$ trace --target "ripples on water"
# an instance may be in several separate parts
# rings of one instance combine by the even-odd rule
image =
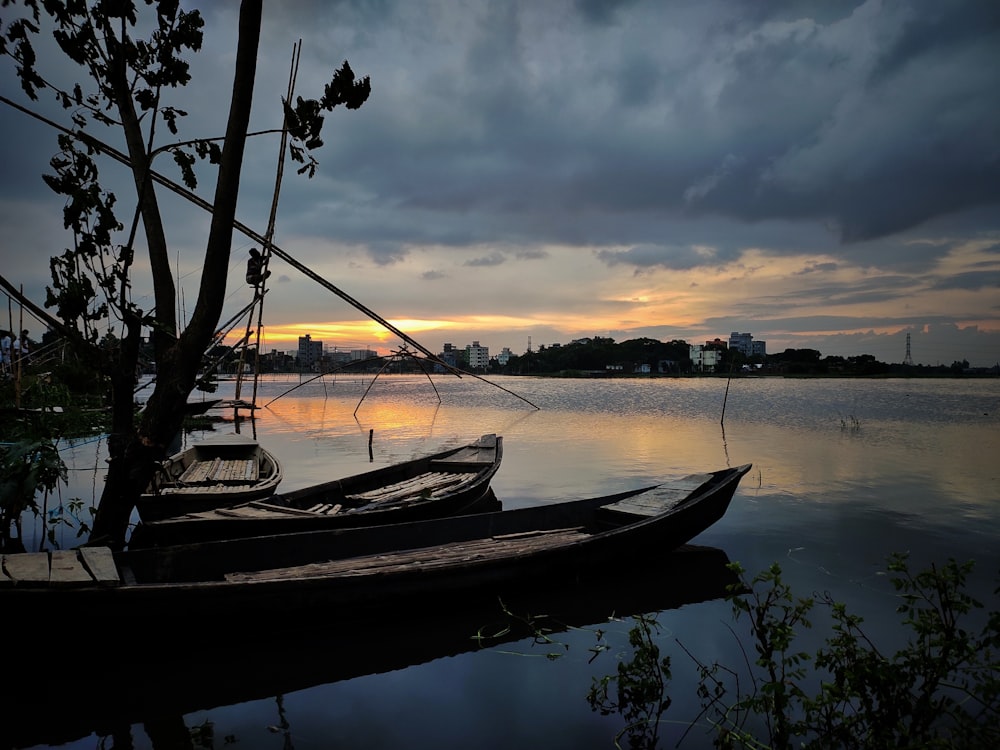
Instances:
[[[539,410],[494,386],[472,378],[403,376],[329,378],[296,388],[298,377],[272,377],[259,383],[258,403],[271,403],[254,423],[240,423],[241,432],[253,431],[285,462],[287,490],[462,443],[488,431],[504,436],[505,458],[492,486],[507,508],[616,491],[662,477],[753,462],[726,517],[697,541],[719,547],[753,573],[778,560],[800,596],[828,590],[863,614],[873,633],[891,637],[896,620],[892,589],[881,572],[890,551],[910,551],[917,565],[954,558],[978,560],[973,589],[989,602],[1000,563],[1000,380],[935,380],[719,379],[577,380],[497,377],[496,382],[538,406]],[[591,675],[614,671],[611,661],[589,663],[590,630],[565,637],[573,647],[561,662],[511,655],[511,651],[540,656],[530,643],[437,661],[390,674],[339,682],[293,694],[285,699],[296,738],[327,747],[334,739],[365,738],[364,746],[607,747],[621,723],[591,714],[584,699]],[[680,638],[705,658],[737,658],[725,602],[709,602],[663,613],[665,649]],[[258,702],[187,716],[189,726],[211,717],[218,737],[235,732],[242,747],[275,747],[265,727],[273,721],[273,702]],[[73,467],[71,488],[62,495],[92,498],[99,492],[100,443],[86,443],[66,450]],[[627,646],[627,623],[610,626],[608,635],[620,650]],[[232,383],[223,383],[217,396],[232,397]],[[650,587],[671,583],[650,578]]]

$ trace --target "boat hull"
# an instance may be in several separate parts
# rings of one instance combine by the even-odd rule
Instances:
[[[274,494],[283,477],[283,469],[279,460],[252,438],[240,435],[220,435],[197,443],[173,455],[160,465],[148,490],[137,500],[137,510],[143,522],[160,520],[184,514],[266,498]]]
[[[491,481],[501,465],[503,454],[503,438],[491,434],[482,436],[471,444],[388,466],[233,507],[212,508],[167,518],[144,520],[133,532],[129,545],[132,549],[310,531],[385,525],[497,510],[500,504],[490,490]]]
[[[77,670],[64,649],[47,648],[32,656],[32,667],[18,676],[18,688],[8,698],[4,732],[13,747],[62,744],[113,728],[145,722],[147,731],[193,712],[268,698],[360,676],[395,671],[443,657],[485,649],[535,636],[535,627],[549,635],[568,629],[594,625],[604,627],[609,618],[661,611],[725,596],[737,579],[723,549],[685,546],[644,567],[641,576],[627,563],[605,567],[599,574],[567,581],[555,579],[539,580],[533,588],[482,590],[462,597],[441,596],[423,600],[423,606],[389,607],[374,613],[325,608],[312,611],[308,616],[290,616],[281,610],[259,611],[252,621],[219,623],[195,617],[197,627],[178,627],[178,622],[143,623],[143,630],[121,627],[104,631],[92,626],[79,632],[93,653],[128,653],[129,659],[110,660],[99,670]],[[50,638],[38,642],[65,643],[65,622],[52,623]],[[39,696],[51,695],[56,684],[62,697],[57,707]]]
[[[621,512],[622,503],[658,497],[661,487],[632,490],[607,497],[388,526],[308,532],[117,552],[112,555],[121,580],[116,584],[28,585],[23,581],[0,587],[0,598],[11,611],[31,611],[33,618],[63,618],[68,611],[81,620],[124,628],[162,627],[165,622],[175,623],[178,632],[199,631],[206,622],[214,628],[236,627],[276,611],[287,617],[312,617],[316,611],[353,612],[391,607],[421,606],[429,597],[465,595],[509,586],[524,590],[542,581],[571,580],[609,566],[660,558],[688,542],[723,517],[748,466],[719,471],[672,508],[648,515]]]

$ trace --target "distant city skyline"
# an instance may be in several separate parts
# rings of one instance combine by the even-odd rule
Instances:
[[[377,352],[378,356],[389,356],[401,347],[384,345],[380,346],[355,342],[344,342],[337,344],[329,344],[311,331],[303,331],[287,346],[264,340],[263,351],[277,350],[287,354],[296,354],[299,336],[311,335],[314,342],[323,341],[324,352],[347,352],[369,349]],[[823,356],[838,356],[847,357],[871,355],[879,361],[891,364],[905,363],[907,352],[906,332],[902,332],[901,340],[902,344],[899,353],[881,357],[873,351],[849,351],[831,352],[812,346],[800,346],[773,348],[770,343],[751,331],[738,331],[752,335],[754,342],[765,341],[767,355],[777,355],[788,349],[815,349]],[[504,345],[495,346],[479,336],[466,341],[454,340],[442,341],[440,346],[434,347],[416,338],[435,354],[441,354],[446,342],[463,351],[475,342],[488,349],[491,358],[495,358],[506,346],[513,356],[522,356],[527,350],[527,344],[521,349]],[[973,367],[991,367],[998,362],[977,363],[973,358],[966,356],[943,360],[920,359],[911,338],[909,350],[912,364],[930,366],[949,365],[956,361],[968,361]],[[713,335],[700,340],[679,336],[666,339],[650,337],[660,341],[683,340],[690,345],[704,345],[718,339],[728,344],[733,331],[723,334]],[[538,351],[540,347],[565,346],[577,340],[604,336],[608,334],[594,334],[561,341],[539,342],[531,341],[531,350]],[[643,336],[629,336],[621,339],[610,336],[617,343]]]
[[[842,3],[580,2],[347,3],[265,4],[250,130],[280,129],[291,51],[302,42],[295,94],[315,97],[346,58],[357,75],[371,76],[372,98],[358,111],[338,109],[328,115],[315,179],[285,168],[274,240],[283,250],[434,352],[446,342],[479,341],[514,351],[591,336],[700,341],[748,330],[768,342],[769,352],[805,347],[836,356],[869,354],[884,362],[903,361],[907,333],[916,363],[991,366],[1000,360],[1000,67],[1000,19],[992,3],[970,0],[935,3],[861,1]],[[74,242],[62,227],[63,202],[41,180],[58,148],[55,133],[8,106],[0,105],[5,180],[0,185],[0,273],[40,304],[49,280],[49,259]],[[338,297],[277,258],[271,263],[264,319],[271,348],[291,349],[301,331],[338,346],[369,346],[389,351],[403,344]],[[238,2],[190,0],[206,20],[203,50],[191,58],[191,84],[162,92],[162,103],[185,111],[176,138],[161,126],[157,142],[223,135],[232,84]],[[198,296],[209,214],[166,191],[159,191],[182,321]],[[274,191],[277,137],[251,137],[241,180],[238,219],[264,234]],[[35,103],[25,98],[9,58],[0,69],[0,94],[70,127],[71,117],[48,91]],[[249,303],[243,272],[252,242],[236,234],[223,320]],[[118,218],[128,227],[135,198],[133,179],[123,167],[100,158],[101,182],[118,197]],[[140,229],[131,289],[133,301],[148,313],[153,290]],[[61,55],[39,55],[40,74],[67,90],[85,79]],[[212,168],[199,164],[199,197],[212,200]],[[179,176],[168,156],[154,166],[175,180]]]

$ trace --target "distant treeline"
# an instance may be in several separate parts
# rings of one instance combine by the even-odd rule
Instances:
[[[510,358],[504,366],[494,359],[491,363],[491,372],[503,374],[555,374],[589,376],[604,374],[609,375],[654,374],[679,375],[743,373],[828,376],[886,376],[890,375],[929,376],[999,375],[998,368],[971,370],[968,361],[956,361],[949,365],[914,365],[880,362],[872,355],[864,354],[847,357],[823,354],[815,349],[788,349],[776,354],[747,356],[736,350],[718,346],[719,364],[700,371],[690,357],[690,345],[684,339],[665,342],[648,338],[640,338],[617,343],[611,338],[595,338],[590,340],[552,347],[544,347]]]

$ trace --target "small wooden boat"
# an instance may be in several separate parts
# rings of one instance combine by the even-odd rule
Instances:
[[[207,509],[196,509],[167,518],[143,518],[132,534],[129,547],[165,545],[323,529],[378,525],[495,509],[498,503],[489,492],[491,480],[499,468],[502,458],[502,437],[487,433],[470,444],[352,476],[253,501]]]
[[[252,438],[236,433],[216,436],[197,442],[170,457],[159,465],[148,490],[138,499],[137,508],[141,521],[151,521],[200,510],[236,504],[269,496],[274,493],[283,477],[283,470],[279,460]]]
[[[185,408],[185,414],[188,416],[196,416],[205,414],[210,410],[218,406],[222,401],[222,399],[209,399],[211,400],[187,401]]]
[[[68,615],[93,627],[140,628],[170,626],[171,638],[204,638],[204,628],[242,627],[280,611],[282,618],[313,617],[324,607],[332,617],[373,607],[422,606],[430,597],[473,594],[503,586],[530,587],[541,581],[570,579],[607,566],[666,554],[691,540],[722,518],[750,464],[596,498],[384,526],[304,532],[183,545],[114,551],[104,547],[6,555],[0,585],[0,608],[7,612],[30,612],[34,621],[64,621]]]

